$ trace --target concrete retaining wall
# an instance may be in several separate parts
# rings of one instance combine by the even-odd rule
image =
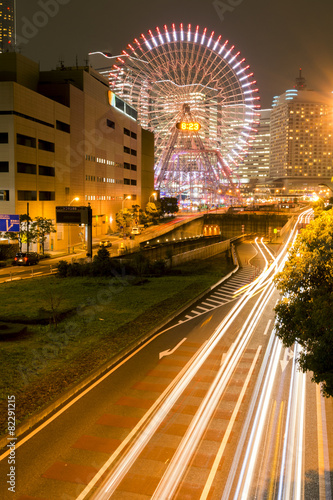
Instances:
[[[204,259],[212,257],[220,253],[227,252],[230,248],[230,240],[226,240],[203,248],[196,249],[177,255],[171,257],[172,266],[176,266],[195,259]]]

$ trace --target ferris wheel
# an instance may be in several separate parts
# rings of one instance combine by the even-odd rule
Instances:
[[[258,121],[259,96],[253,74],[245,60],[228,40],[223,41],[221,36],[215,37],[214,31],[208,35],[206,27],[202,32],[197,25],[193,30],[190,24],[185,28],[182,23],[178,28],[173,24],[170,30],[165,24],[162,31],[156,27],[155,34],[150,29],[147,35],[143,34],[123,51],[109,72],[109,83],[115,93],[138,110],[138,121],[143,128],[153,131],[155,136],[155,189],[159,189],[162,195],[175,196],[180,199],[201,200],[233,186],[238,182],[237,167],[244,158],[254,138]]]

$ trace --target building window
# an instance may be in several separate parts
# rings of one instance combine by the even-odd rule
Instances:
[[[0,190],[0,201],[9,201],[9,190]]]
[[[128,154],[131,154],[131,149],[129,147],[125,146],[124,147],[124,152]]]
[[[20,145],[33,148],[36,148],[36,139],[32,137],[20,134],[17,134],[17,144]]]
[[[128,136],[132,135],[131,134],[130,130],[126,128],[124,128],[124,134]]]
[[[55,200],[55,192],[53,191],[39,191],[39,201],[51,201]]]
[[[130,164],[126,162],[124,162],[124,169],[130,169]]]
[[[17,162],[17,172],[19,173],[32,174],[36,174],[36,165],[22,162]]]
[[[131,170],[133,171],[137,171],[137,165],[133,164],[131,164]]]
[[[38,149],[41,150],[50,152],[54,152],[55,150],[55,144],[51,142],[44,140],[39,139],[38,142]]]
[[[50,176],[54,177],[55,175],[55,169],[54,167],[39,165],[39,169],[38,171],[39,175]]]
[[[1,144],[5,143],[8,143],[8,133],[4,132],[0,132],[0,144],[3,143]]]
[[[106,122],[108,127],[113,128],[111,129],[115,129],[115,122],[109,119],[107,119]]]
[[[37,199],[37,191],[30,191],[18,190],[17,193],[18,201],[36,201]]]
[[[136,139],[137,139],[137,134],[136,133],[131,131],[131,138]]]
[[[124,184],[126,185],[130,185],[130,179],[124,178]]]
[[[0,161],[0,173],[9,172],[9,162],[5,161]]]
[[[56,129],[67,133],[70,133],[70,125],[64,122],[57,120],[56,121]]]
[[[137,181],[133,179],[131,179],[131,185],[137,186],[135,185],[137,185]]]
[[[136,156],[137,156],[137,151],[133,149],[130,150],[131,154],[131,155]]]

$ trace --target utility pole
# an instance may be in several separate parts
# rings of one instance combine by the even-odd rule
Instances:
[[[27,254],[29,251],[29,202],[27,202]]]
[[[87,230],[88,228],[87,235],[87,252],[86,256],[89,258],[92,258],[92,209],[90,205],[90,203],[88,203],[88,219]]]

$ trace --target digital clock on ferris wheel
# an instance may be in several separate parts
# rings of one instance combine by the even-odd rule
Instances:
[[[182,131],[198,131],[201,129],[201,125],[200,123],[191,121],[189,122],[181,121],[183,122],[176,123],[176,128]]]

